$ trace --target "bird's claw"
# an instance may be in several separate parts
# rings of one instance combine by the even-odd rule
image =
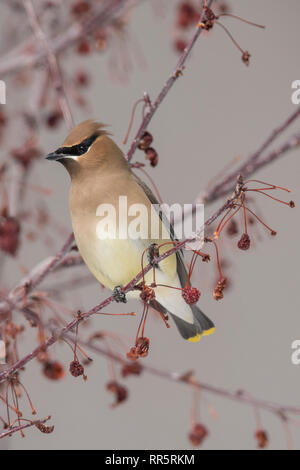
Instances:
[[[157,244],[155,243],[153,243],[149,246],[148,251],[148,262],[155,268],[159,268],[158,263],[155,262],[155,259],[159,257],[159,248]]]
[[[127,302],[126,295],[126,294],[122,292],[122,290],[121,286],[116,286],[113,290],[113,294],[112,294],[115,301],[119,303],[120,302],[125,303]]]

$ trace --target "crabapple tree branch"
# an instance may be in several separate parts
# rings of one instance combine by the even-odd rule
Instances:
[[[92,32],[98,27],[103,27],[110,24],[128,8],[136,4],[136,0],[119,0],[113,1],[109,0],[105,0],[95,7],[94,11],[73,24],[65,31],[59,35],[48,40],[48,44],[53,54],[57,55],[74,44],[80,39],[85,37]],[[20,46],[15,54],[9,53],[0,59],[0,76],[4,77],[9,74],[15,73],[28,67],[33,68],[40,64],[46,59],[47,51],[42,47],[36,50],[29,52],[31,49],[28,44]],[[25,48],[26,53],[23,52]]]
[[[68,128],[71,130],[74,125],[74,120],[72,114],[65,91],[62,77],[58,62],[56,56],[49,47],[47,39],[41,28],[33,5],[32,0],[23,0],[26,11],[33,31],[37,40],[42,46],[44,49],[45,53],[49,66],[50,73],[52,77],[53,84],[57,94],[60,107]]]
[[[60,341],[69,339],[77,348],[77,343],[115,362],[129,367],[131,363],[118,354],[107,348],[97,346],[91,341],[84,341],[78,335],[78,327],[82,322],[99,313],[104,314],[103,309],[115,301],[115,297],[111,295],[86,312],[79,312],[66,324],[65,320],[54,323],[54,316],[48,324],[44,324],[34,309],[34,294],[38,295],[35,290],[52,272],[75,266],[83,263],[81,256],[70,252],[74,245],[74,236],[72,232],[57,254],[41,262],[7,294],[1,292],[0,310],[1,335],[7,325],[15,327],[10,320],[14,311],[22,314],[39,329],[38,346],[20,359],[15,349],[9,359],[9,365],[1,365],[0,384],[6,382],[9,386],[14,379],[18,378],[19,372],[35,358],[47,362],[46,352],[54,344]],[[42,80],[35,103],[39,103],[50,78],[58,99],[58,103],[68,126],[72,128],[73,120],[65,90],[64,77],[61,72],[59,64],[61,53],[99,28],[115,24],[131,6],[139,2],[127,0],[105,0],[93,7],[93,11],[82,16],[62,33],[58,35],[47,34],[32,0],[22,0],[33,32],[33,37],[25,40],[21,47],[17,47],[0,61],[0,75],[12,74],[28,68],[34,68],[44,64],[48,65],[49,73],[41,73]],[[249,156],[241,166],[225,177],[204,195],[205,202],[210,202],[233,191],[232,195],[215,211],[198,231],[196,238],[189,238],[176,243],[162,255],[154,257],[122,290],[124,294],[139,288],[144,277],[156,264],[181,249],[186,247],[187,243],[203,237],[204,229],[212,224],[225,213],[238,206],[238,201],[243,190],[243,179],[299,146],[300,133],[293,135],[277,148],[263,157],[264,153],[275,140],[280,135],[300,116],[300,107],[279,127],[272,133],[255,153]],[[300,407],[287,406],[258,399],[243,391],[231,391],[196,380],[193,372],[182,374],[161,369],[148,365],[142,365],[141,370],[166,380],[183,384],[194,389],[202,390],[227,399],[272,412],[284,421],[288,420],[290,414],[300,415]],[[126,158],[130,162],[142,136],[159,107],[177,80],[182,75],[185,64],[196,42],[205,26],[205,7],[198,15],[198,23],[190,40],[184,49],[172,73],[166,81],[154,102],[145,94],[145,113],[137,132],[129,148]],[[0,439],[34,425],[44,432],[51,432],[50,427],[41,428],[50,417],[43,420],[31,421],[24,425],[18,420],[19,426],[9,423],[9,428],[0,434]],[[212,0],[203,2],[208,9],[212,4]],[[25,163],[22,168],[25,175],[27,167]],[[20,211],[15,211],[14,217],[19,216]],[[14,412],[19,407],[15,405]]]
[[[61,249],[57,254],[42,261],[32,270],[30,274],[23,279],[8,295],[6,300],[0,302],[0,321],[2,316],[5,317],[10,310],[24,300],[24,296],[28,295],[31,291],[41,283],[47,275],[60,265],[61,261],[74,244],[74,234],[71,233]]]
[[[112,295],[85,313],[80,313],[67,325],[59,331],[57,331],[44,343],[36,348],[29,354],[18,361],[10,367],[0,373],[0,383],[16,372],[34,358],[42,351],[46,351],[51,346],[60,338],[73,329],[82,321],[99,312],[110,304],[115,301],[114,296]],[[195,240],[197,238],[188,238],[173,245],[174,246],[163,254],[153,259],[153,262],[144,267],[127,285],[122,288],[122,292],[125,294],[135,289],[137,285],[143,278],[146,273],[153,269],[153,263],[156,264],[183,248],[187,243]],[[198,231],[197,235],[201,237],[205,228],[210,225],[223,213],[233,206],[242,189],[241,185],[238,181],[236,189],[231,198],[226,201],[218,210],[213,213],[205,223]],[[73,242],[72,235],[65,244],[56,257],[53,258],[51,268],[49,261],[46,265],[33,281],[35,286],[57,265]]]

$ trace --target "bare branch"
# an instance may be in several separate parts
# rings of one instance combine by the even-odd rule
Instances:
[[[285,143],[262,159],[260,159],[263,153],[274,141],[280,135],[300,116],[300,105],[288,118],[284,123],[274,130],[258,150],[247,158],[245,162],[215,185],[209,189],[209,191],[203,194],[201,199],[206,203],[212,202],[218,198],[227,194],[234,188],[238,175],[242,175],[245,179],[264,166],[272,162],[289,151],[299,147],[300,133],[295,134],[289,137]]]
[[[193,36],[180,57],[175,68],[166,82],[153,104],[148,104],[148,110],[145,115],[132,143],[127,154],[127,160],[130,161],[134,153],[137,148],[139,141],[143,133],[147,128],[153,116],[166,96],[177,80],[183,73],[185,63],[202,31],[203,27],[200,23],[204,20],[205,12],[203,9],[198,24],[195,29]],[[212,4],[212,0],[208,0],[207,5],[209,8]]]

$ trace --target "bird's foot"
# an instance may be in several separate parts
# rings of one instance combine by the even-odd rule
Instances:
[[[149,246],[148,251],[148,260],[151,265],[155,268],[157,268],[159,267],[157,263],[156,264],[155,259],[159,257],[159,248],[157,244],[155,243],[153,243]]]
[[[113,294],[112,294],[115,301],[119,303],[119,302],[126,303],[127,301],[125,293],[122,292],[122,290],[121,286],[116,286],[113,290]]]

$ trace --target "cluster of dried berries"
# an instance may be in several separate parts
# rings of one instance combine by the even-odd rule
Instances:
[[[226,286],[227,282],[226,278],[223,278],[218,281],[216,286],[213,291],[213,295],[214,299],[218,301],[222,299],[223,299],[224,295],[223,293],[224,289]]]
[[[48,426],[42,423],[36,423],[35,426],[43,433],[48,434],[52,433],[54,429],[54,425],[50,426]]]
[[[238,226],[234,217],[242,210],[244,230],[237,244],[239,249],[245,251],[249,250],[251,243],[251,239],[248,230],[248,225],[252,225],[256,222],[258,222],[269,231],[271,236],[276,236],[277,232],[269,227],[255,212],[248,207],[248,194],[260,194],[291,208],[295,207],[294,201],[283,201],[275,197],[270,194],[271,191],[278,190],[286,192],[290,192],[290,190],[286,188],[268,183],[258,180],[249,180],[244,183],[241,177],[238,184],[239,188],[236,199],[229,210],[225,214],[221,220],[215,232],[215,238],[219,238],[223,230],[227,225],[227,234],[230,236],[236,236],[239,232]],[[251,182],[260,185],[257,187],[251,187]]]
[[[238,19],[248,24],[262,28],[264,27],[230,14],[228,6],[225,2],[219,2],[214,6],[218,12],[218,15],[210,8],[207,6],[207,2],[204,1],[203,9],[201,12],[198,5],[191,1],[183,1],[179,3],[176,14],[175,26],[180,31],[180,35],[174,41],[174,47],[177,52],[183,53],[188,43],[186,39],[182,34],[182,32],[186,32],[190,27],[197,25],[207,31],[211,30],[217,23],[225,32],[239,51],[242,53],[241,58],[244,64],[248,66],[249,64],[251,55],[248,51],[242,49],[226,27],[218,21],[220,17],[231,16],[236,19]]]
[[[199,299],[201,294],[199,290],[196,288],[188,285],[182,289],[182,296],[187,304],[193,304],[197,303]]]
[[[238,248],[242,250],[248,250],[250,247],[250,238],[248,234],[249,233],[243,233],[238,243]]]
[[[216,286],[214,287],[213,294],[214,299],[218,301],[222,299],[223,299],[224,295],[223,292],[225,288],[226,286],[227,288],[227,279],[223,274],[222,266],[223,267],[225,262],[221,262],[220,259],[219,250],[217,242],[213,238],[207,237],[205,239],[206,244],[207,243],[211,243],[214,245],[216,256],[216,261],[218,274],[218,278]],[[218,238],[215,231],[215,238]]]
[[[69,370],[72,376],[76,377],[83,376],[84,374],[84,368],[82,364],[77,360],[74,360],[70,363]]]
[[[65,341],[72,350],[74,355],[73,360],[70,362],[69,369],[70,374],[74,377],[77,377],[82,376],[85,381],[87,380],[87,376],[84,373],[84,367],[80,361],[79,360],[77,354],[77,350],[79,349],[83,356],[85,361],[85,365],[89,364],[92,360],[77,343],[77,338],[79,325],[79,321],[82,319],[80,310],[78,310],[77,313],[77,319],[78,321],[76,325],[76,337],[74,347],[65,339]],[[94,338],[96,337],[95,335]]]
[[[91,38],[87,39],[87,38],[82,39],[77,45],[76,50],[78,54],[84,55],[89,54],[94,46],[96,50],[101,51],[106,47],[107,41],[107,32],[102,29],[96,29],[93,33]],[[85,1],[80,0],[74,2],[71,6],[71,12],[74,17],[79,20],[83,17],[91,12],[92,7],[92,3]]]
[[[147,356],[149,351],[150,341],[147,337],[141,337],[138,338],[135,344],[130,350],[127,354],[127,358],[134,361],[141,357],[145,357]]]
[[[108,37],[108,36],[107,32],[101,29],[99,30],[99,29],[94,31],[90,40],[86,39],[82,39],[77,45],[76,50],[79,55],[88,55],[93,49],[99,52],[100,52],[104,51],[107,45]]]
[[[155,292],[153,288],[146,285],[143,285],[142,292],[141,290],[140,296],[141,300],[148,303],[152,300],[155,299]]]
[[[188,436],[189,440],[193,446],[200,446],[203,442],[203,441],[208,435],[208,431],[206,427],[203,424],[199,423],[195,423],[192,428]]]
[[[114,380],[114,381],[109,382],[106,387],[108,391],[109,391],[114,394],[115,398],[115,402],[110,406],[115,407],[122,403],[126,400],[128,396],[128,392],[126,388],[127,387],[125,387]]]
[[[140,141],[139,139],[138,147],[139,149],[144,151],[146,159],[149,160],[151,166],[154,167],[157,165],[158,161],[158,155],[156,151],[151,145],[153,141],[153,138],[151,134],[147,131],[145,131],[142,135]]]

